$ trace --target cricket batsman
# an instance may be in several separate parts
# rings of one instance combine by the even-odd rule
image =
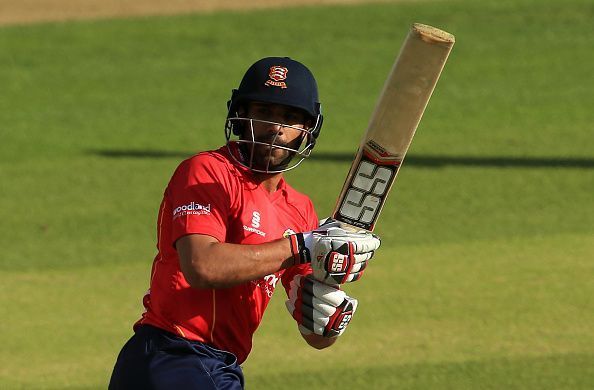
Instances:
[[[330,219],[320,225],[311,200],[291,187],[283,177],[283,172],[296,167],[310,155],[320,134],[323,120],[316,81],[307,67],[291,58],[271,57],[259,60],[249,68],[229,101],[225,130],[227,144],[216,150],[202,152],[184,161],[177,167],[164,192],[157,220],[157,254],[152,266],[149,289],[143,300],[145,312],[134,325],[134,334],[120,351],[111,378],[109,389],[243,389],[244,379],[240,365],[249,355],[254,334],[278,282],[282,283],[288,297],[286,305],[303,339],[315,349],[330,347],[345,330],[357,308],[357,300],[348,296],[340,288],[341,284],[358,280],[380,243],[379,237],[367,232],[349,233]]]

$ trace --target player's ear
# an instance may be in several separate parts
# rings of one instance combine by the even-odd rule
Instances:
[[[233,134],[242,137],[245,129],[245,124],[243,120],[238,120],[233,122]],[[236,112],[233,114],[237,117],[246,117],[247,115],[247,111],[246,107],[243,103],[237,105]]]
[[[305,116],[305,114],[302,120],[302,124],[303,123],[302,127],[306,130],[310,129],[312,126],[312,121],[310,116]]]
[[[301,110],[304,120],[304,128],[307,130],[311,129],[315,126],[316,122],[316,121],[315,117],[311,116],[310,114],[303,110]]]

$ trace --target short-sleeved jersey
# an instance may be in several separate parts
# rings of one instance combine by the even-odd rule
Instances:
[[[224,289],[196,289],[189,286],[181,271],[175,244],[180,237],[190,234],[210,235],[220,242],[240,244],[259,244],[279,239],[286,233],[313,230],[319,222],[310,199],[292,188],[281,178],[277,191],[270,193],[256,183],[249,171],[233,163],[227,149],[223,147],[217,150],[200,153],[182,162],[173,175],[165,191],[159,212],[157,230],[158,240],[157,245],[158,253],[153,263],[149,290],[143,300],[146,311],[136,325],[149,324],[189,339],[203,342],[220,349],[234,353],[240,362],[244,361],[251,350],[253,334],[261,321],[265,309],[279,279],[285,287],[296,273],[306,274],[312,272],[308,266],[296,266],[247,283]]]

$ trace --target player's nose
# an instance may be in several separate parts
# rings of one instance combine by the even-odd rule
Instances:
[[[283,126],[279,123],[275,121],[271,121],[270,123],[267,123],[267,129],[268,133],[282,135],[283,131]]]

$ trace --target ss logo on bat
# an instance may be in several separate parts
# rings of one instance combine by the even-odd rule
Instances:
[[[373,225],[380,209],[385,200],[385,196],[396,173],[398,166],[392,165],[382,166],[366,159],[362,159],[352,179],[351,186],[348,190],[339,211],[340,215],[348,219],[350,224],[366,229],[370,229]]]

